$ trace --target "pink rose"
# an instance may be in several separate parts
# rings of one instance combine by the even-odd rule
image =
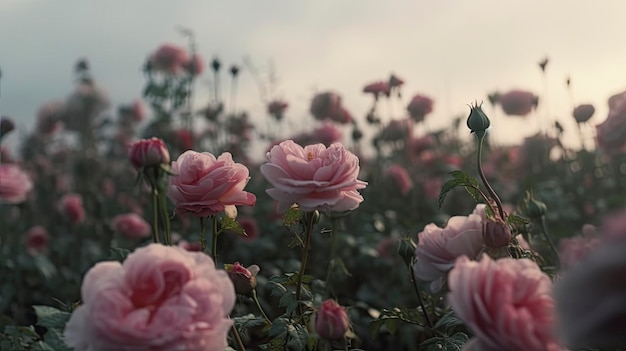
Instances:
[[[150,236],[151,230],[151,226],[141,217],[135,213],[128,213],[115,216],[112,220],[111,225],[114,231],[115,231],[130,239],[137,239],[144,238]]]
[[[231,154],[226,151],[216,159],[214,155],[207,152],[201,153],[189,150],[182,154],[172,165],[172,171],[175,176],[170,177],[167,195],[175,205],[176,212],[180,214],[189,213],[197,217],[205,217],[225,211],[229,207],[240,205],[254,206],[256,199],[255,195],[243,190],[250,178],[248,168],[241,164],[233,162]]]
[[[182,72],[189,60],[188,53],[183,48],[170,44],[165,44],[157,49],[157,51],[150,56],[149,60],[155,70],[170,74],[178,74]]]
[[[363,88],[363,92],[365,93],[369,93],[373,94],[376,98],[380,95],[384,95],[389,96],[389,95],[391,91],[391,85],[387,82],[381,81],[380,81],[368,84]]]
[[[392,141],[405,140],[409,138],[413,133],[412,128],[413,122],[409,119],[403,119],[401,120],[391,120],[382,130],[379,135],[379,139],[385,141]]]
[[[32,256],[44,250],[48,247],[49,239],[49,234],[47,230],[42,226],[35,226],[30,228],[26,234],[25,242],[27,250]]]
[[[559,245],[559,255],[560,269],[565,270],[569,269],[580,262],[585,257],[596,247],[599,242],[598,238],[594,237],[574,237],[570,238],[565,238],[560,240]]]
[[[538,97],[531,92],[519,90],[511,90],[513,91],[498,95],[498,101],[506,115],[513,116],[527,116],[532,110],[532,109],[537,107],[538,103]]]
[[[247,295],[251,294],[257,285],[257,281],[256,277],[260,270],[259,266],[255,265],[252,265],[247,268],[243,266],[238,262],[233,263],[235,264],[225,266],[225,270],[227,271],[229,277],[233,283],[235,290],[237,294]]]
[[[320,126],[312,131],[310,138],[316,142],[313,143],[319,143],[323,144],[327,147],[336,142],[340,142],[343,138],[341,131],[333,124],[329,122],[325,122]]]
[[[430,287],[431,291],[436,292],[440,290],[444,283],[448,271],[452,269],[458,257],[466,255],[474,260],[483,249],[483,222],[479,214],[471,214],[467,216],[459,216],[451,217],[445,227],[441,228],[432,223],[425,226],[424,230],[418,234],[418,244],[415,253],[414,274],[417,279],[426,282],[431,282]]]
[[[609,100],[609,104],[610,110],[607,119],[596,127],[597,137],[597,143],[599,147],[610,154],[626,153],[626,92],[613,96]]]
[[[357,179],[360,170],[359,159],[340,144],[336,143],[327,148],[321,144],[311,145],[303,147],[290,140],[286,140],[273,147],[266,156],[268,162],[260,166],[260,171],[274,187],[267,190],[268,195],[278,202],[278,212],[284,212],[294,204],[298,204],[303,211],[312,211],[317,210],[342,212],[356,209],[363,200],[357,189],[364,189],[367,183]]]
[[[0,203],[13,204],[21,203],[25,201],[29,192],[33,189],[33,184],[30,176],[26,173],[16,164],[0,164]]]
[[[193,76],[199,76],[203,73],[204,69],[204,65],[202,59],[198,54],[194,54],[189,61],[186,62],[184,66],[188,73],[192,75]]]
[[[116,262],[100,262],[90,269],[85,276],[81,287],[82,305],[75,309],[65,329],[65,342],[76,351],[135,350],[184,350],[188,351],[223,350],[227,347],[227,334],[233,323],[228,317],[236,300],[233,286],[225,271],[218,270],[210,257],[202,253],[188,252],[181,248],[152,244],[130,254],[123,264]]]
[[[275,100],[270,102],[267,106],[267,110],[269,114],[273,116],[277,121],[279,121],[283,119],[284,113],[289,105],[288,104],[288,103],[281,100]]]
[[[397,164],[393,164],[388,168],[386,172],[386,176],[390,178],[395,184],[402,194],[403,195],[407,195],[413,187],[413,183],[409,174],[407,170],[403,167]]]
[[[553,335],[554,321],[554,302],[552,298],[552,284],[550,279],[532,260],[504,258],[494,261],[487,255],[483,255],[479,262],[473,261],[464,256],[459,258],[449,275],[449,288],[448,301],[458,318],[462,320],[474,334],[474,337],[463,350],[500,351],[542,351],[561,350]]]
[[[423,95],[418,94],[414,96],[407,107],[407,111],[408,111],[411,117],[415,122],[419,122],[423,121],[428,114],[432,112],[433,108],[434,101],[430,97]]]
[[[71,222],[75,224],[83,222],[86,216],[81,194],[72,193],[66,195],[60,200],[59,204],[59,208],[62,214]]]
[[[161,165],[170,163],[170,154],[163,140],[156,138],[152,138],[148,139],[144,139],[133,143],[130,148],[128,157],[132,165],[137,169],[145,167],[156,167]]]
[[[315,330],[319,336],[325,339],[334,340],[343,338],[348,330],[350,323],[346,310],[335,301],[330,299],[323,302],[317,313],[315,320]]]

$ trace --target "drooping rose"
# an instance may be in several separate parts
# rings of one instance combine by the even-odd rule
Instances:
[[[319,309],[315,318],[315,330],[320,337],[330,340],[336,340],[344,337],[350,326],[350,321],[345,309],[333,300],[329,299],[329,300],[324,301]]]
[[[397,164],[392,164],[386,171],[386,176],[392,180],[400,191],[402,195],[407,195],[413,187],[413,183],[409,174],[407,170],[403,167]]]
[[[163,140],[152,137],[154,138],[140,140],[132,144],[130,148],[128,157],[132,165],[137,169],[145,167],[154,167],[170,163],[170,154]]]
[[[444,284],[447,273],[453,268],[458,257],[465,256],[475,259],[483,249],[483,220],[479,214],[472,213],[468,216],[455,216],[450,218],[443,229],[433,223],[426,225],[423,231],[418,234],[418,242],[415,253],[414,273],[416,278],[421,281],[430,282],[430,289],[434,292],[439,291]]]
[[[278,202],[278,212],[284,212],[294,204],[298,204],[303,211],[312,211],[317,210],[342,212],[356,209],[364,199],[357,190],[365,188],[367,183],[357,179],[360,170],[359,159],[340,144],[336,143],[327,148],[323,144],[310,145],[303,147],[290,140],[286,140],[273,147],[266,156],[268,162],[260,166],[260,171],[273,187],[266,191],[272,198]]]
[[[59,209],[62,214],[66,218],[72,223],[77,224],[83,222],[86,216],[82,198],[81,194],[71,193],[62,197],[59,203]]]
[[[115,231],[130,239],[139,239],[149,237],[151,232],[151,228],[150,224],[146,222],[143,218],[135,213],[128,213],[115,216],[112,220],[111,225],[114,231]]]
[[[33,184],[30,176],[26,173],[16,164],[0,164],[0,203],[13,204],[21,203],[25,201],[29,192],[33,189]]]
[[[191,351],[224,350],[227,346],[227,334],[233,323],[228,317],[234,306],[236,297],[233,286],[225,271],[218,270],[210,257],[202,253],[188,252],[181,248],[152,244],[130,254],[123,263],[106,261],[98,263],[88,271],[84,278],[81,290],[82,304],[73,312],[64,332],[65,342],[76,351],[91,351],[182,350]]]
[[[549,276],[542,272],[538,265],[531,260],[506,258],[494,261],[487,255],[483,255],[480,261],[473,261],[464,256],[459,258],[450,272],[448,301],[455,313],[475,335],[468,343],[463,350],[502,351],[554,351],[561,350],[554,335],[555,328],[554,303],[552,296],[552,283]]]
[[[408,111],[411,117],[415,122],[419,122],[423,121],[428,114],[432,112],[433,108],[434,101],[430,97],[420,94],[416,94],[412,99],[407,107],[407,111]]]
[[[241,164],[234,162],[230,153],[226,152],[222,154],[217,158],[208,152],[200,153],[190,150],[182,154],[172,165],[172,171],[174,175],[169,178],[168,196],[174,204],[177,213],[189,213],[197,217],[205,217],[225,211],[229,207],[240,205],[254,206],[256,200],[256,196],[243,190],[250,178],[248,168]]]
[[[537,107],[539,98],[529,91],[517,90],[513,90],[499,95],[498,96],[498,101],[506,115],[513,116],[527,116],[532,110],[532,109]]]

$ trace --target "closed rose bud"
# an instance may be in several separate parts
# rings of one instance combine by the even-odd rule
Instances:
[[[499,248],[507,246],[510,242],[512,238],[511,230],[508,224],[503,221],[499,220],[495,221],[491,220],[487,220],[483,225],[483,239],[487,247],[494,248]]]
[[[260,270],[260,269],[257,265],[253,265],[246,268],[242,266],[239,262],[236,262],[232,265],[225,265],[225,269],[234,285],[236,293],[243,295],[247,295],[251,293],[257,284],[256,276]]]
[[[476,105],[470,106],[471,110],[467,120],[467,125],[470,130],[480,136],[484,135],[485,131],[489,128],[490,124],[490,120],[482,110],[481,105],[474,104]]]
[[[145,139],[137,141],[131,145],[129,153],[129,159],[131,163],[135,168],[154,167],[170,163],[170,156],[167,148],[163,140],[156,138],[149,139]]]
[[[350,323],[346,310],[333,300],[330,299],[323,302],[317,314],[315,322],[315,328],[318,335],[325,339],[334,340],[343,338],[348,330]]]
[[[533,218],[539,218],[543,216],[547,211],[547,206],[542,202],[532,198],[530,198],[527,205],[527,213],[528,217]]]

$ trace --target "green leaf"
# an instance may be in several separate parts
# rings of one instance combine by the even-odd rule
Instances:
[[[309,335],[306,329],[303,325],[299,324],[293,324],[288,326],[287,330],[290,337],[288,343],[287,341],[287,346],[295,350],[304,350],[307,348]]]
[[[246,315],[232,318],[235,324],[239,329],[244,328],[252,328],[261,326],[265,326],[266,322],[264,319],[253,314],[248,314]]]
[[[47,279],[51,279],[57,272],[56,266],[44,255],[38,255],[34,257],[34,263],[37,268],[42,275]]]
[[[243,236],[247,236],[247,235],[244,229],[239,222],[232,218],[227,216],[223,216],[221,219],[221,231],[231,231],[235,233]]]
[[[64,329],[65,325],[69,319],[71,315],[69,312],[65,312],[49,306],[35,305],[33,307],[38,318],[37,325],[48,328],[55,328]]]
[[[120,262],[123,262],[126,258],[130,252],[129,250],[121,248],[110,248],[110,252],[108,257],[107,260],[112,260]]]
[[[273,296],[280,296],[284,295],[287,291],[287,288],[278,282],[271,281],[267,284],[270,286],[270,295]]]
[[[63,332],[58,329],[49,329],[44,336],[45,343],[49,345],[53,350],[58,351],[72,351],[67,345],[64,340]]]
[[[53,347],[45,342],[41,341],[39,341],[29,347],[29,350],[36,351],[58,351],[69,350],[69,348],[65,349],[60,349],[60,350]]]
[[[292,320],[286,318],[280,317],[276,319],[275,319],[268,333],[269,336],[271,337],[284,339],[288,332],[287,328],[291,325],[292,321]]]
[[[475,178],[468,176],[465,172],[456,170],[449,173],[453,178],[452,180],[449,180],[443,185],[439,196],[438,203],[440,209],[449,191],[459,186],[463,186],[466,190],[472,197],[475,201],[479,202],[481,199],[481,195],[478,190],[478,182]]]
[[[434,325],[434,329],[443,331],[444,333],[448,333],[457,327],[465,325],[462,321],[455,315],[453,311],[449,311],[449,312],[443,315]]]
[[[518,215],[512,214],[507,217],[507,219],[508,223],[514,226],[523,226],[529,224],[530,222],[528,219]]]
[[[288,227],[298,222],[302,219],[303,215],[303,212],[297,207],[292,207],[288,209],[283,218],[283,226]]]
[[[421,343],[419,349],[426,351],[461,351],[469,339],[469,337],[465,334],[460,332],[448,337],[434,337],[425,341]]]

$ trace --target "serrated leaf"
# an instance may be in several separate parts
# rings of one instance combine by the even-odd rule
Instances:
[[[221,230],[223,231],[227,230],[243,236],[247,236],[247,235],[244,229],[239,222],[232,218],[227,216],[225,216],[221,218]]]
[[[272,326],[267,334],[271,337],[284,339],[288,332],[287,328],[293,322],[289,319],[281,317],[274,319]]]
[[[289,325],[287,329],[290,337],[288,343],[287,341],[287,346],[289,346],[296,350],[306,350],[308,343],[309,335],[306,329],[303,325],[299,324]]]
[[[287,291],[287,288],[281,284],[276,282],[271,281],[267,284],[270,286],[270,295],[273,296],[280,296],[284,295]]]
[[[445,333],[450,331],[459,326],[465,325],[462,321],[455,315],[453,311],[449,311],[449,312],[443,315],[434,325],[434,329],[439,329]]]
[[[123,262],[126,258],[130,252],[129,250],[121,248],[110,248],[109,253],[107,260],[112,260],[120,262]]]
[[[475,178],[468,176],[465,172],[457,170],[449,173],[453,178],[452,180],[448,180],[442,187],[438,200],[438,205],[440,209],[449,191],[459,186],[463,186],[467,192],[471,195],[474,200],[478,202],[481,198],[481,194],[478,190],[478,182]]]
[[[279,300],[279,307],[284,307],[286,310],[286,314],[290,314],[295,311],[297,307],[299,302],[297,301],[295,296],[295,292],[291,292],[284,294]]]
[[[420,350],[431,351],[461,351],[469,339],[467,335],[459,332],[449,337],[434,337],[425,341],[420,344]]]
[[[71,315],[69,312],[62,311],[52,307],[48,306],[38,305],[33,306],[38,319],[37,325],[48,328],[56,328],[63,329],[65,326]]]
[[[290,207],[286,212],[283,218],[283,225],[287,227],[288,227],[298,222],[302,219],[303,215],[303,212],[297,207]]]

